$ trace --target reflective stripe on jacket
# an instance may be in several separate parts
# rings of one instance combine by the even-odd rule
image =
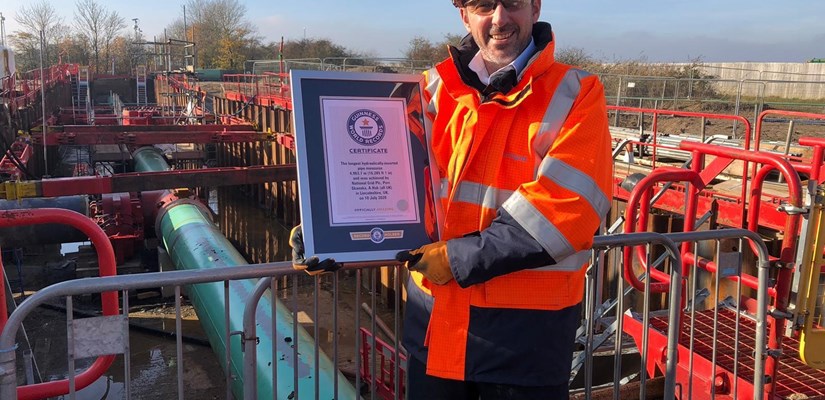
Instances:
[[[431,161],[441,177],[439,226],[442,240],[448,240],[448,254],[455,279],[445,285],[433,285],[416,272],[412,277],[416,287],[434,298],[424,345],[428,349],[427,374],[451,379],[532,385],[555,384],[568,377],[543,377],[559,368],[533,368],[531,363],[553,362],[534,358],[547,356],[545,349],[557,349],[558,343],[533,351],[530,343],[513,345],[509,341],[532,337],[530,320],[539,315],[545,322],[559,317],[547,313],[563,310],[565,325],[577,325],[579,316],[571,314],[583,297],[585,268],[593,237],[609,210],[611,198],[612,160],[603,87],[595,76],[554,61],[554,45],[548,24],[537,23],[533,31],[539,50],[522,73],[517,83],[509,92],[484,95],[462,78],[461,66],[454,55],[426,73],[427,114],[432,120]],[[495,220],[510,224],[549,255],[549,265],[517,265],[478,267],[485,262],[478,257],[497,257],[507,249],[480,250],[463,236],[488,229]],[[535,377],[513,372],[506,364],[521,357]],[[572,346],[571,327],[566,326],[563,337],[545,337]],[[496,349],[515,353],[498,363]],[[488,321],[480,320],[496,315]]]

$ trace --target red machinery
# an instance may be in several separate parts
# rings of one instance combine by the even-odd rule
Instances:
[[[27,166],[32,154],[32,147],[27,143],[19,141],[16,141],[11,144],[10,150],[0,158],[0,179],[20,180],[23,176],[23,172],[18,167],[18,163],[24,167]]]
[[[690,169],[658,168],[638,183],[632,193],[617,188],[619,196],[628,198],[625,232],[646,230],[648,216],[653,207],[684,215],[684,231],[691,231],[698,214],[709,212],[711,203],[719,204],[717,222],[733,227],[745,227],[755,232],[767,227],[778,230],[782,238],[777,255],[771,258],[773,282],[767,292],[772,300],[768,320],[769,337],[765,392],[779,399],[798,393],[813,398],[825,397],[825,372],[813,368],[825,351],[821,346],[808,356],[811,360],[806,366],[798,355],[805,347],[800,341],[808,331],[808,340],[817,340],[821,337],[816,329],[801,330],[789,307],[795,295],[798,303],[804,299],[801,286],[798,295],[791,292],[794,276],[805,265],[797,265],[796,251],[821,253],[821,248],[798,242],[802,217],[808,210],[803,207],[802,186],[797,171],[810,173],[812,182],[821,182],[825,141],[805,138],[799,141],[802,145],[815,146],[814,155],[809,162],[792,164],[778,155],[749,149],[748,134],[745,150],[682,140],[678,149],[691,152]],[[745,316],[723,307],[700,311],[689,315],[682,304],[681,332],[677,378],[687,398],[749,398],[753,392],[753,358],[748,356],[753,349],[756,326]],[[706,188],[708,183],[734,160],[744,161],[741,198],[733,198],[726,207],[722,205],[728,198]],[[668,321],[664,316],[651,319],[651,329],[646,332],[649,336],[649,358],[645,361],[649,374],[664,370],[662,350],[666,347]],[[682,248],[683,276],[689,277],[692,266],[715,274],[721,272],[715,261],[698,257],[686,243]],[[635,251],[637,261],[651,277],[650,289],[654,294],[668,291],[669,274],[647,266],[643,248]],[[763,196],[763,184],[771,171],[779,171],[787,185],[787,196]],[[626,247],[623,265],[626,277],[634,288],[642,291],[646,288],[633,271],[632,249]],[[625,315],[625,328],[639,344],[644,334],[642,324],[631,316]],[[758,147],[762,117],[770,113],[825,120],[825,115],[771,111],[760,115],[754,139]],[[658,114],[712,117],[716,115],[621,108],[625,111],[643,112],[654,116],[654,125]],[[756,277],[744,273],[730,278],[753,290],[757,287]],[[659,182],[672,182],[661,192],[655,205],[650,205],[653,190]],[[754,312],[755,300],[743,296],[739,307],[746,312]],[[812,282],[822,282],[815,266]],[[792,335],[787,336],[786,325],[790,320]],[[653,146],[654,155],[658,146],[649,142],[645,146]],[[713,156],[713,161],[706,165],[705,158]],[[686,180],[690,185],[671,184]],[[743,197],[748,187],[750,198]],[[817,284],[811,283],[814,295]]]

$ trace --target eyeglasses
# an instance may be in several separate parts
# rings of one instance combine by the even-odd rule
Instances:
[[[464,2],[463,7],[467,9],[470,12],[474,14],[485,16],[491,15],[496,9],[499,2],[509,11],[515,11],[520,10],[532,3],[532,0],[471,0]]]

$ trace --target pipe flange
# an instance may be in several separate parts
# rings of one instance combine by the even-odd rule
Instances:
[[[183,199],[178,199],[166,205],[161,206],[161,207],[157,214],[154,222],[155,228],[155,233],[157,238],[162,238],[161,226],[161,222],[164,216],[173,208],[177,206],[186,204],[198,207],[204,214],[209,216],[209,220],[214,223],[213,213],[207,206],[200,201],[188,198],[181,198]]]

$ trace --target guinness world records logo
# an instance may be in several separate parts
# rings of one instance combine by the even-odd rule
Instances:
[[[359,109],[352,113],[347,120],[347,131],[350,137],[357,143],[364,146],[371,146],[380,142],[384,137],[386,128],[382,117],[372,110],[364,109]]]
[[[385,238],[385,234],[383,230],[378,227],[374,227],[370,232],[370,240],[374,243],[378,244],[383,242]]]

